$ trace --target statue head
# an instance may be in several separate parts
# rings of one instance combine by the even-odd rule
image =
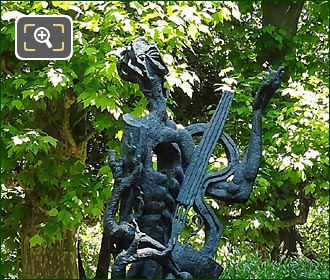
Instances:
[[[155,84],[159,85],[163,84],[165,75],[169,72],[164,62],[158,49],[154,44],[150,44],[145,38],[141,37],[132,41],[128,46],[126,50],[121,53],[121,57],[117,64],[117,69],[120,76],[123,79],[130,82],[137,83],[140,85],[141,89],[147,96],[147,97],[153,95],[152,89]]]

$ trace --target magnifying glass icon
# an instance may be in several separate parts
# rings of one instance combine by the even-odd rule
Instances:
[[[48,48],[52,48],[52,45],[49,39],[50,37],[50,33],[48,29],[44,27],[38,27],[34,32],[34,39],[39,43],[44,43],[46,44]]]

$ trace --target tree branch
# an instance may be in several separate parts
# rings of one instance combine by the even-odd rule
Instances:
[[[299,215],[291,219],[284,220],[285,226],[286,227],[291,227],[295,225],[301,225],[305,223],[306,223],[308,216],[309,212],[309,208],[312,206],[315,201],[315,198],[310,195],[305,196],[304,193],[304,188],[315,178],[313,177],[312,177],[301,183],[299,187],[301,196],[300,198],[299,205]]]
[[[84,109],[82,113],[74,122],[72,126],[72,129],[77,126],[80,122],[86,115],[86,113],[90,112],[91,110],[91,108],[87,108],[85,109]]]
[[[9,69],[8,71],[7,64],[7,59],[5,56],[1,61],[1,68],[3,72],[7,75],[13,76],[11,75],[13,75],[11,71]]]
[[[310,206],[312,205],[315,200],[315,199],[309,196],[310,197],[305,197],[300,199],[299,208],[300,208],[299,215],[291,219],[285,220],[284,219],[285,227],[290,227],[296,225],[301,225],[306,223],[308,217],[309,211]]]
[[[85,145],[97,132],[97,130],[95,129],[93,129],[87,133],[82,140],[81,139],[80,145]]]
[[[74,102],[75,99],[73,91],[68,91],[68,93],[64,95],[63,114],[62,131],[65,138],[72,147],[76,147],[77,145],[72,134],[71,128],[70,125],[70,108]]]

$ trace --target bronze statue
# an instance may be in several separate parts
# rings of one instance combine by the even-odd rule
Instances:
[[[116,160],[114,151],[109,154],[109,162],[115,181],[111,197],[105,214],[104,225],[115,245],[112,278],[124,278],[128,277],[141,278],[218,278],[223,269],[214,259],[223,228],[212,209],[204,200],[205,196],[230,203],[247,201],[256,177],[261,159],[262,135],[262,114],[279,85],[283,69],[270,73],[270,78],[262,83],[256,94],[253,108],[251,137],[247,151],[241,160],[235,144],[229,135],[223,131],[234,94],[233,92],[223,92],[218,107],[208,124],[193,124],[184,129],[178,129],[175,123],[169,119],[166,110],[166,99],[169,90],[163,85],[168,70],[157,47],[151,44],[144,38],[138,38],[131,42],[118,62],[117,67],[119,74],[123,80],[138,84],[148,100],[148,115],[138,119],[128,114],[123,115],[124,127],[121,158]],[[183,242],[179,242],[178,238],[187,224],[189,211],[194,211],[196,220],[205,231],[205,243],[199,251],[187,244],[189,237]],[[220,171],[207,172],[206,168],[213,150],[217,144],[223,145],[228,159],[228,166]],[[193,136],[202,135],[202,141],[195,147]],[[152,154],[157,157],[157,170],[153,168]],[[229,177],[233,178],[230,182]]]

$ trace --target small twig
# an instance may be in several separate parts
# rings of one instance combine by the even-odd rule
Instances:
[[[83,145],[87,143],[97,132],[97,130],[96,129],[92,129],[91,131],[86,134],[82,140],[81,139],[80,145]]]
[[[72,128],[76,127],[80,122],[86,115],[87,113],[91,111],[91,108],[85,108],[87,109],[83,110],[82,114],[76,119],[72,126]]]

